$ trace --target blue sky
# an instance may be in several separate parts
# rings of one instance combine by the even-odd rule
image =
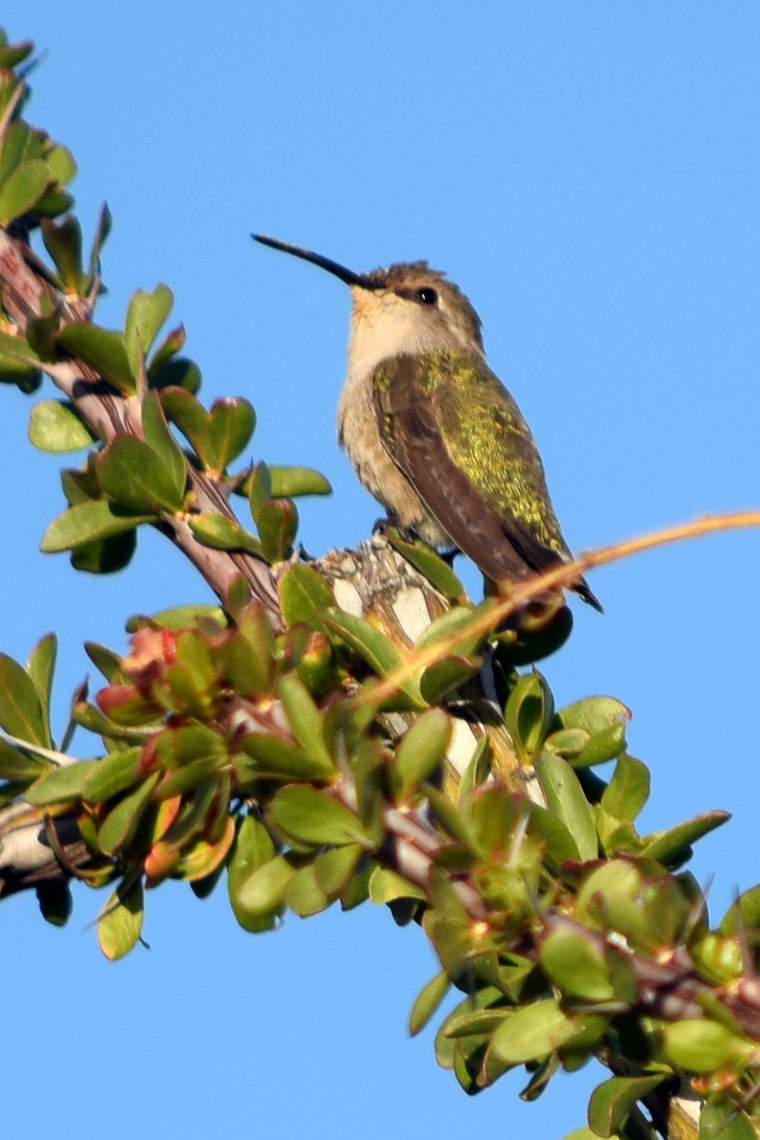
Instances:
[[[87,233],[106,199],[116,222],[102,261],[108,292],[98,319],[116,327],[132,289],[168,282],[204,378],[203,398],[245,394],[260,417],[250,457],[315,465],[332,480],[336,493],[302,508],[302,540],[314,554],[367,537],[379,509],[358,485],[334,438],[334,410],[343,373],[348,304],[344,285],[311,267],[253,245],[252,229],[303,244],[359,270],[424,257],[463,287],[483,318],[489,361],[519,401],[541,448],[553,497],[567,540],[576,551],[711,512],[759,505],[760,183],[760,11],[756,4],[485,0],[477,4],[281,0],[196,7],[178,3],[6,0],[2,17],[12,39],[33,38],[49,55],[34,76],[29,118],[72,148],[80,167],[74,190]],[[434,1063],[431,1034],[410,1043],[404,1022],[413,997],[435,967],[418,929],[397,930],[383,909],[324,915],[258,939],[237,930],[221,891],[202,904],[177,884],[149,897],[145,934],[152,947],[112,966],[101,960],[88,922],[99,898],[78,890],[74,918],[63,932],[45,927],[30,896],[0,906],[0,953],[8,1056],[0,1073],[0,1093],[8,1135],[184,1137],[276,1131],[277,1137],[429,1137],[497,1126],[524,1140],[558,1138],[581,1124],[594,1070],[558,1080],[538,1105],[521,1105],[517,1073],[471,1102]],[[653,830],[715,806],[734,812],[732,823],[703,842],[692,867],[703,882],[715,872],[710,902],[717,918],[739,888],[760,881],[756,823],[759,536],[748,531],[663,550],[596,572],[591,583],[607,609],[603,618],[578,603],[573,638],[544,668],[560,704],[598,691],[614,694],[633,708],[629,747],[653,769],[653,796],[643,824]],[[64,556],[43,557],[36,548],[47,523],[61,508],[56,461],[26,443],[27,398],[1,391],[4,424],[0,647],[20,658],[50,628],[62,637],[56,710],[61,724],[71,689],[90,668],[80,644],[87,637],[123,649],[125,617],[206,596],[202,584],[158,535],[146,535],[131,568],[110,580],[75,574]]]

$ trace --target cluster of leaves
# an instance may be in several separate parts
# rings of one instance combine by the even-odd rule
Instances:
[[[141,936],[145,889],[182,878],[203,898],[225,873],[235,918],[249,932],[272,930],[288,910],[306,917],[333,904],[387,903],[398,923],[419,922],[437,950],[442,969],[414,1003],[412,1032],[429,1023],[452,985],[464,995],[437,1032],[436,1054],[468,1093],[476,1093],[519,1064],[529,1069],[526,1099],[538,1097],[558,1067],[573,1070],[595,1055],[618,1074],[595,1090],[584,1135],[643,1139],[655,1135],[639,1104],[666,1083],[688,1076],[693,1091],[708,1100],[699,1135],[743,1140],[756,1135],[752,1095],[760,1062],[757,1002],[742,1002],[757,976],[751,944],[760,928],[760,888],[747,893],[712,930],[703,893],[683,867],[695,841],[728,818],[715,811],[660,832],[640,835],[634,824],[649,794],[648,770],[626,751],[627,709],[612,698],[593,697],[557,711],[543,676],[517,670],[556,648],[570,631],[565,608],[514,629],[483,628],[493,599],[473,608],[450,568],[423,546],[391,533],[392,544],[432,582],[449,607],[408,650],[370,622],[340,610],[326,580],[294,557],[298,518],[293,497],[330,490],[322,476],[303,468],[228,468],[249,447],[255,414],[244,398],[219,400],[207,411],[199,401],[200,370],[182,355],[183,327],[158,337],[173,305],[168,287],[133,294],[122,330],[104,329],[91,321],[100,286],[99,256],[111,222],[105,209],[85,265],[80,228],[63,188],[76,170],[71,155],[18,117],[26,92],[17,65],[29,57],[31,45],[10,46],[0,34],[0,225],[20,243],[41,284],[38,312],[3,292],[0,378],[34,392],[45,372],[57,380],[72,361],[95,386],[91,395],[119,405],[110,433],[75,400],[43,400],[31,412],[30,439],[55,453],[89,448],[84,465],[61,474],[68,506],[44,534],[43,551],[69,550],[76,569],[107,573],[131,559],[139,526],[181,521],[201,545],[277,564],[277,614],[266,611],[240,576],[218,606],[190,606],[130,622],[131,650],[124,658],[97,644],[86,648],[107,682],[90,704],[82,688],[57,751],[48,717],[56,639],[38,643],[25,667],[0,654],[0,801],[40,825],[63,872],[94,887],[116,884],[97,921],[100,944],[107,957],[120,958]],[[463,774],[448,760],[463,686],[472,685],[485,660],[492,672],[500,710],[476,728],[477,746]],[[61,924],[71,910],[68,888],[53,880],[37,891],[45,917]],[[77,762],[67,754],[77,725],[101,739],[97,758]],[[240,525],[227,507],[231,493],[247,499],[256,534]],[[43,263],[25,243],[38,228],[51,264]],[[75,853],[58,824],[74,820],[81,849]],[[615,763],[607,782],[593,769]]]
[[[47,638],[37,646],[26,669],[3,657],[0,722],[17,740],[0,751],[5,800],[21,794],[49,823],[59,814],[75,815],[90,858],[70,871],[93,886],[120,879],[97,924],[101,947],[110,958],[125,954],[140,936],[144,891],[171,877],[187,880],[200,897],[212,890],[226,866],[230,903],[241,926],[255,932],[273,929],[287,909],[306,917],[339,900],[345,909],[368,899],[389,904],[398,922],[421,921],[444,967],[415,1002],[411,1026],[416,1033],[429,1021],[452,984],[465,994],[438,1031],[437,1056],[473,1094],[518,1064],[529,1068],[528,1100],[538,1096],[559,1066],[572,1071],[594,1054],[626,1064],[638,1075],[606,1081],[592,1098],[590,1121],[596,1135],[641,1135],[647,1124],[636,1102],[657,1085],[684,1071],[694,1074],[693,1087],[715,1101],[736,1138],[749,1119],[726,1093],[740,1097],[753,1084],[760,1053],[721,998],[747,971],[736,907],[711,931],[702,892],[689,873],[674,873],[690,855],[690,844],[727,818],[716,811],[659,833],[638,835],[634,822],[649,794],[649,772],[625,750],[626,708],[611,698],[589,698],[556,712],[544,677],[501,665],[504,722],[519,761],[519,782],[499,774],[487,732],[458,782],[445,769],[453,718],[445,707],[429,707],[417,677],[380,706],[372,697],[378,679],[399,668],[400,652],[376,627],[338,610],[328,584],[308,566],[292,565],[278,582],[285,629],[275,635],[262,607],[240,588],[229,612],[201,605],[134,621],[131,651],[124,659],[93,643],[87,651],[109,681],[90,705],[80,696],[71,720],[101,735],[108,751],[99,759],[59,765],[44,752],[51,747],[47,707],[54,645]],[[642,990],[652,982],[644,966],[669,963],[699,982],[700,1016],[672,1022],[642,1011]],[[404,877],[393,851],[393,811],[426,828],[428,864],[416,882]],[[422,638],[450,637],[451,623],[474,611],[464,604],[434,623]],[[390,706],[410,724],[399,739],[390,739],[384,714]],[[66,909],[47,894],[48,917],[60,922]],[[592,769],[612,759],[616,769],[606,783]],[[743,902],[744,917],[757,919],[754,894]],[[531,781],[541,786],[540,798],[514,789]]]

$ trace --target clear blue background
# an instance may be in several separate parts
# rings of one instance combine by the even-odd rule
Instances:
[[[313,464],[333,480],[334,497],[304,504],[302,538],[313,553],[366,538],[379,510],[358,486],[334,439],[334,409],[342,375],[349,302],[344,285],[312,268],[252,244],[255,229],[309,246],[358,270],[423,256],[463,286],[483,318],[490,363],[513,391],[537,436],[566,538],[577,551],[713,511],[758,505],[760,8],[752,2],[444,2],[266,0],[257,4],[6,0],[2,15],[12,39],[32,37],[50,54],[34,77],[30,118],[75,151],[79,213],[89,235],[104,198],[116,220],[105,254],[101,322],[118,326],[131,290],[168,282],[204,377],[203,395],[246,394],[260,415],[250,457]],[[174,883],[149,898],[144,934],[153,947],[112,966],[100,958],[93,930],[83,931],[102,900],[78,889],[74,918],[63,932],[42,923],[31,895],[0,906],[4,1062],[0,1071],[0,1109],[7,1135],[185,1140],[225,1134],[344,1140],[488,1133],[551,1140],[580,1125],[598,1069],[558,1079],[536,1106],[516,1099],[525,1074],[514,1073],[471,1102],[433,1061],[431,1033],[410,1043],[404,1022],[413,997],[435,968],[432,953],[417,929],[397,930],[385,910],[327,914],[257,939],[236,929],[222,890],[203,904]],[[669,548],[597,572],[591,582],[607,609],[603,618],[578,603],[574,638],[544,669],[561,703],[596,692],[614,693],[633,708],[630,748],[653,768],[654,801],[642,819],[653,830],[715,806],[734,812],[732,823],[702,843],[692,866],[703,882],[715,871],[710,905],[718,918],[734,892],[760,880],[757,838],[758,534],[745,531]],[[70,691],[90,667],[80,645],[86,636],[123,649],[126,616],[206,596],[202,583],[158,535],[144,535],[133,566],[113,579],[78,575],[64,556],[44,557],[36,550],[45,525],[61,508],[56,459],[34,451],[24,438],[29,401],[11,389],[0,392],[4,421],[0,647],[20,658],[50,628],[62,636],[56,719],[62,725]]]

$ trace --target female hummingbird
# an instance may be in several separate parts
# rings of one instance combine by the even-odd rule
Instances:
[[[542,463],[534,439],[512,396],[486,364],[479,316],[460,289],[423,261],[393,265],[360,275],[325,257],[280,240],[256,234],[256,241],[311,262],[336,276],[350,287],[353,300],[346,379],[338,402],[337,433],[363,486],[386,508],[390,519],[404,529],[413,530],[436,549],[459,549],[472,560],[489,580],[520,581],[571,559],[550,500]],[[599,611],[602,607],[582,576],[570,588]]]

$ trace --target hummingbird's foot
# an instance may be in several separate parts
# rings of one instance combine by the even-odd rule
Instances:
[[[420,537],[413,528],[401,526],[397,518],[390,514],[389,516],[376,520],[372,531],[373,535],[380,535],[386,538],[389,530],[392,529],[396,531],[403,541],[413,544],[415,541],[419,541]]]

